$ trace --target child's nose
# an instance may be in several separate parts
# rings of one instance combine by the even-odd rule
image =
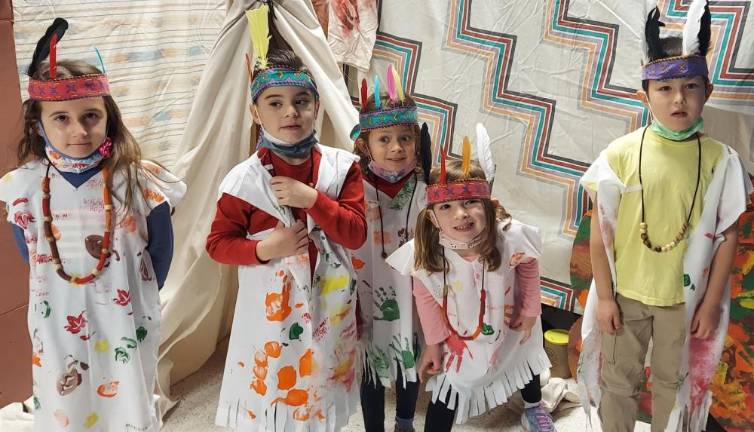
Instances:
[[[72,123],[74,129],[73,131],[74,135],[80,136],[84,136],[88,135],[88,130],[84,123],[80,121],[76,121]]]
[[[286,115],[290,116],[294,116],[294,117],[298,116],[298,111],[295,105],[291,104],[292,105],[289,105],[286,111]]]

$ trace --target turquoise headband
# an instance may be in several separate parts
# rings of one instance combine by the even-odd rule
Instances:
[[[409,106],[405,107],[398,107],[366,113],[360,114],[359,119],[359,124],[352,129],[350,137],[354,140],[358,138],[362,131],[399,125],[408,124],[417,124],[417,110],[416,106]]]
[[[258,71],[251,84],[250,89],[252,102],[255,102],[258,96],[265,90],[270,87],[289,86],[295,86],[304,88],[312,92],[317,100],[319,95],[315,84],[311,77],[305,72],[282,68],[271,68]]]

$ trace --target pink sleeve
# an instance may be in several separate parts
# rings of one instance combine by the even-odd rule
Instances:
[[[450,335],[441,306],[440,306],[420,280],[414,277],[413,279],[413,292],[415,299],[417,310],[423,330],[426,345],[433,345],[443,342]]]
[[[538,262],[535,258],[527,262],[522,262],[516,266],[516,285],[518,288],[518,294],[516,297],[516,307],[519,308],[520,314],[527,317],[537,317],[541,315],[541,301],[540,278]]]

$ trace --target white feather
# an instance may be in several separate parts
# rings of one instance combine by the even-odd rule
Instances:
[[[493,182],[496,169],[491,149],[491,141],[486,129],[481,123],[476,123],[476,140],[475,145],[477,152],[477,158],[482,169],[483,169],[486,178],[489,183]]]
[[[694,0],[689,7],[683,33],[683,55],[691,55],[698,54],[699,50],[699,43],[698,36],[701,26],[701,20],[704,13],[707,0]]]

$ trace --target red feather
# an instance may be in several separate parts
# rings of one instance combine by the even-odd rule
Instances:
[[[58,35],[53,33],[50,43],[50,47],[49,62],[50,66],[49,71],[50,79],[54,80],[56,77],[56,46],[58,39]]]
[[[441,169],[440,174],[439,183],[443,185],[447,183],[446,178],[446,155],[447,151],[445,146],[442,147],[441,156]]]
[[[367,84],[366,79],[362,79],[361,86],[361,92],[360,90],[361,96],[361,104],[362,110],[366,110],[367,104]]]

